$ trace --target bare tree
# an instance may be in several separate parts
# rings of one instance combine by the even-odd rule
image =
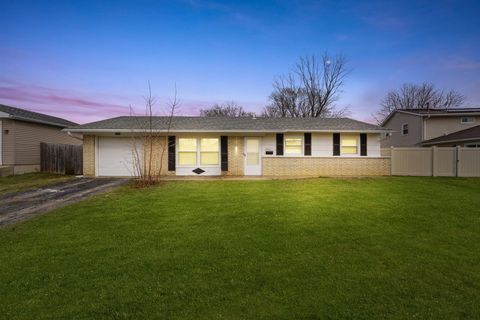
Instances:
[[[301,57],[291,72],[276,79],[273,84],[273,91],[269,98],[270,104],[264,108],[262,116],[269,117],[341,117],[348,113],[347,108],[337,109],[335,103],[338,99],[348,71],[346,67],[346,57],[339,55],[333,57],[326,53],[319,59],[314,56]]]
[[[216,104],[208,108],[200,110],[200,116],[205,117],[250,117],[254,116],[254,113],[245,111],[242,106],[238,105],[236,102],[232,101],[224,104]]]
[[[167,104],[167,116],[162,118],[162,124],[166,120],[166,132],[162,134],[156,130],[155,125],[156,120],[154,108],[157,102],[156,97],[152,96],[150,81],[148,84],[148,95],[144,97],[145,103],[145,112],[143,117],[135,117],[136,121],[136,130],[131,131],[132,141],[133,173],[137,178],[135,186],[140,187],[147,187],[159,183],[163,168],[163,161],[168,144],[168,135],[171,129],[173,117],[178,106],[177,93],[177,89],[175,84],[174,97]],[[130,105],[130,115],[134,115],[132,107]],[[157,151],[160,153],[160,158],[156,157]],[[154,167],[158,167],[157,171]]]
[[[400,89],[389,91],[381,103],[381,106],[375,117],[380,124],[393,110],[416,109],[448,109],[463,106],[466,100],[466,97],[460,93],[454,90],[450,90],[446,92],[438,89],[431,83],[425,82],[419,85],[408,83],[402,85]]]

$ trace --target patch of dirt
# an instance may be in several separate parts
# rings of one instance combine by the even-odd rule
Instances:
[[[119,186],[129,181],[128,179],[85,178],[80,178],[69,181],[19,192],[7,194],[0,197],[0,227],[9,225],[30,219],[35,216],[40,215],[57,208],[76,202],[94,195],[110,191]]]

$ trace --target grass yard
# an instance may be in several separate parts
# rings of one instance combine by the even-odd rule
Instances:
[[[130,189],[127,185],[114,192],[81,202],[28,222],[0,231],[0,318],[15,319],[323,319],[353,318],[374,319],[468,319],[480,317],[480,179],[422,178],[399,177],[371,179],[331,179],[252,181],[175,181],[147,190]]]
[[[20,175],[4,177],[0,177],[0,195],[3,195],[7,193],[20,191],[32,188],[44,186],[49,184],[62,182],[72,178],[72,176],[68,176],[56,174],[44,173],[29,173]]]

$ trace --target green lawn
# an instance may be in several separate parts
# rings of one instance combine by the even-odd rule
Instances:
[[[25,190],[31,188],[39,187],[54,183],[65,181],[72,178],[71,176],[60,175],[56,174],[42,173],[29,173],[27,174],[4,177],[0,177],[0,196],[7,193],[20,191]]]
[[[254,181],[175,181],[145,190],[122,187],[115,192],[84,201],[31,221],[0,231],[0,318],[15,319],[322,319],[352,318],[373,319],[468,319],[480,317],[480,179],[422,178],[399,177],[371,179],[330,179]]]

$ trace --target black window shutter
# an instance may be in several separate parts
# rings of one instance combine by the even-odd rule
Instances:
[[[176,162],[175,155],[175,136],[168,136],[168,171],[175,171],[175,166]]]
[[[226,136],[221,136],[220,144],[221,148],[221,171],[228,171],[228,137]]]
[[[363,133],[361,133],[360,136],[360,155],[363,156],[367,156],[367,134]]]
[[[276,155],[279,156],[283,155],[284,153],[284,134],[282,133],[277,133],[276,136]]]
[[[304,155],[307,156],[311,156],[312,149],[311,148],[311,133],[304,133]]]
[[[333,156],[340,156],[340,133],[333,133]]]

